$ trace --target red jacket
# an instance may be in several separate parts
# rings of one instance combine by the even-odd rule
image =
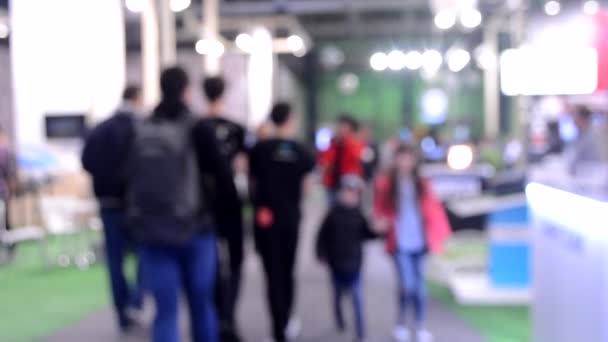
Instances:
[[[361,157],[364,147],[360,141],[354,137],[343,137],[344,149],[344,153],[340,164],[340,175],[351,175],[363,176],[363,169]],[[322,152],[319,156],[319,164],[325,169],[323,177],[323,182],[327,188],[333,188],[335,184],[334,175],[334,170],[333,170],[336,157],[337,147],[337,142],[333,140],[328,150]]]
[[[429,180],[424,180],[422,193],[419,199],[419,206],[422,213],[423,223],[427,246],[430,252],[435,254],[441,252],[445,241],[451,234],[451,229],[444,209],[441,203],[432,191]],[[396,227],[397,213],[390,199],[391,180],[387,175],[377,177],[375,188],[375,196],[374,211],[377,218],[385,220],[389,223],[389,228],[386,237],[386,248],[389,253],[394,254],[397,250],[397,235],[398,231]]]

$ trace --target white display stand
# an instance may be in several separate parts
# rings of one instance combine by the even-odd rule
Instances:
[[[533,279],[534,285],[533,316],[534,342],[566,342],[579,341],[608,342],[608,203],[577,195],[534,183],[527,187],[527,195],[534,219],[533,238]]]

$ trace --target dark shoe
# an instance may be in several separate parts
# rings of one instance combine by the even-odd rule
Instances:
[[[241,342],[241,339],[238,334],[234,329],[222,329],[220,332],[220,341],[223,342]]]

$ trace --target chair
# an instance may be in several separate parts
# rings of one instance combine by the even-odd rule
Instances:
[[[46,235],[43,229],[39,227],[32,226],[16,228],[8,232],[5,222],[6,222],[6,214],[8,209],[3,201],[0,200],[0,263],[7,261],[9,258],[9,246],[15,246],[21,243],[29,241],[38,241],[40,245],[41,256],[46,263],[46,252],[45,239]]]
[[[96,256],[92,249],[92,242],[90,239],[90,215],[96,212],[97,207],[94,202],[79,199],[75,197],[63,196],[42,196],[39,201],[40,207],[40,211],[43,225],[48,235],[55,238],[56,244],[59,250],[59,254],[56,258],[55,263],[62,267],[66,267],[73,264],[81,268],[86,268],[92,264],[97,260]]]

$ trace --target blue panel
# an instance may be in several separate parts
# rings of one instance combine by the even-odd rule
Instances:
[[[530,253],[530,249],[527,243],[513,242],[504,242],[500,243],[490,243],[489,271],[492,284],[496,287],[527,287],[531,285],[530,268],[530,262],[529,257]]]
[[[528,210],[527,206],[522,206],[508,209],[500,210],[494,212],[489,215],[489,223],[490,225],[519,224],[523,225],[528,223]]]

